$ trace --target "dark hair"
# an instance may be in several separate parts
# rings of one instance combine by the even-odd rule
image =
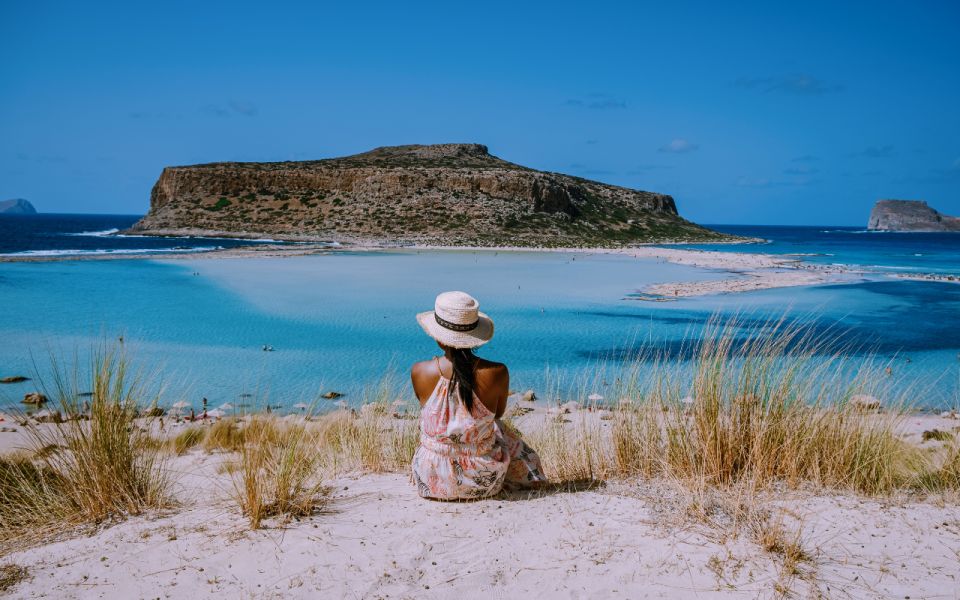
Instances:
[[[452,363],[453,371],[450,379],[451,387],[459,392],[460,396],[468,410],[472,412],[475,382],[475,376],[474,367],[478,359],[474,354],[472,349],[448,348],[447,353]]]

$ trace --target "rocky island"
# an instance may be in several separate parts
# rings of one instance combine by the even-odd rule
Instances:
[[[730,238],[680,218],[672,196],[620,187],[567,175],[534,170],[497,158],[481,144],[441,144],[383,147],[348,157],[299,162],[253,163],[227,162],[165,168],[152,190],[149,213],[132,227],[135,233],[157,235],[223,235],[239,237],[270,237],[288,240],[326,240],[361,243],[472,246],[616,247],[645,242],[722,240]]]
[[[924,201],[914,200],[878,200],[872,210],[868,222],[868,230],[881,231],[926,232],[960,232],[960,218],[944,215],[931,207]]]
[[[21,198],[13,199],[0,201],[0,214],[36,214],[37,212],[33,205],[28,201]]]

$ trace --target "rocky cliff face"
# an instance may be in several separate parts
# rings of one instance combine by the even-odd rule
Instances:
[[[37,214],[36,210],[30,202],[24,199],[12,199],[0,201],[0,214]]]
[[[480,144],[443,144],[439,145],[386,147],[353,156],[318,161],[271,163],[221,163],[165,168],[152,191],[150,212],[133,227],[135,231],[160,235],[210,233],[295,239],[498,246],[611,246],[650,241],[720,239],[726,237],[680,218],[671,196],[608,185],[570,176],[533,170],[494,157]]]
[[[960,218],[944,215],[927,205],[926,201],[906,200],[878,200],[872,210],[868,222],[868,229],[882,231],[944,232],[945,231],[960,231]]]

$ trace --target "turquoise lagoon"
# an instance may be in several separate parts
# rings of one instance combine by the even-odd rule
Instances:
[[[916,392],[912,402],[925,407],[957,406],[960,375],[960,285],[863,277],[849,283],[696,298],[664,303],[640,302],[630,295],[649,283],[725,277],[725,273],[611,254],[468,251],[402,251],[338,252],[291,258],[198,258],[187,260],[98,260],[0,264],[0,375],[33,374],[35,364],[46,377],[50,355],[85,357],[96,344],[120,338],[136,366],[162,379],[166,404],[184,399],[196,406],[204,396],[215,406],[247,395],[288,407],[297,402],[314,402],[323,391],[337,390],[354,403],[388,371],[404,378],[410,363],[438,354],[435,344],[421,332],[414,318],[417,311],[429,310],[437,292],[458,288],[474,294],[496,323],[496,337],[480,354],[509,364],[514,389],[574,386],[603,394],[603,382],[591,378],[600,365],[615,370],[642,350],[665,353],[679,363],[688,358],[680,349],[714,316],[740,314],[744,336],[786,313],[891,363],[896,379]],[[0,386],[0,404],[17,402],[35,383]]]

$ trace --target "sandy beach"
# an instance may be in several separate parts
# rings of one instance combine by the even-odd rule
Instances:
[[[184,598],[209,597],[306,598],[318,597],[411,598],[557,597],[690,598],[825,597],[834,598],[955,598],[960,568],[960,510],[953,499],[936,496],[868,498],[850,494],[783,488],[761,492],[749,499],[752,525],[734,525],[737,501],[728,495],[694,498],[678,484],[663,480],[616,479],[588,486],[568,485],[536,492],[506,492],[493,498],[461,504],[418,499],[407,473],[344,473],[327,482],[332,492],[322,513],[298,519],[270,519],[261,530],[251,530],[231,498],[232,480],[221,467],[232,455],[196,449],[171,459],[167,467],[175,474],[175,507],[109,524],[63,532],[59,540],[6,555],[0,563],[26,566],[30,575],[8,592],[12,598]],[[918,414],[904,420],[903,438],[936,451],[940,443],[920,440],[923,430],[960,431],[956,417]],[[757,532],[769,526],[796,538],[807,556],[787,574],[784,561]],[[24,441],[17,433],[1,433],[0,452],[10,452]],[[539,408],[517,420],[527,427],[556,413]],[[581,411],[568,416],[571,428],[584,419],[596,419],[600,414]]]
[[[305,598],[464,598],[509,597],[738,598],[775,597],[781,567],[746,535],[730,538],[709,525],[686,523],[676,514],[683,504],[669,487],[629,482],[580,492],[558,492],[530,498],[512,496],[469,503],[439,503],[418,499],[405,474],[392,474],[342,478],[331,483],[338,490],[326,514],[250,532],[241,516],[218,496],[229,482],[198,477],[213,471],[220,457],[197,455],[178,460],[183,508],[176,512],[135,518],[95,533],[4,557],[8,561],[29,565],[31,577],[11,591],[11,598],[185,598],[210,597]],[[792,584],[798,597],[865,598],[955,598],[960,562],[960,515],[955,507],[926,503],[873,501],[841,496],[784,494],[769,505],[782,512],[789,527],[802,526],[804,541],[816,554],[809,573]]]
[[[177,254],[118,254],[102,256],[2,256],[0,262],[41,262],[83,260],[121,260],[161,258],[167,260],[276,258],[293,257],[341,252],[428,251],[470,252],[538,252],[592,254],[614,254],[724,272],[727,276],[720,279],[681,281],[664,281],[636,291],[638,300],[668,300],[686,297],[745,292],[768,289],[864,281],[865,276],[960,283],[960,278],[934,274],[907,274],[872,272],[853,266],[815,264],[803,261],[801,256],[738,252],[723,252],[676,248],[664,244],[611,249],[597,248],[470,247],[425,245],[399,246],[359,242],[354,245],[332,246],[328,244],[305,243],[294,246],[266,245]]]

